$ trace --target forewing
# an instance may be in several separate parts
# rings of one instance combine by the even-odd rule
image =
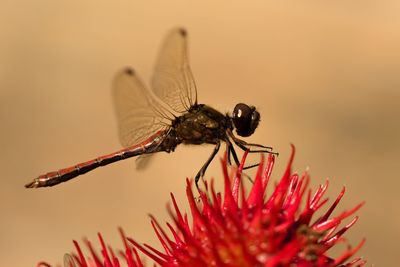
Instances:
[[[113,95],[116,113],[118,122],[120,142],[125,148],[139,143],[143,141],[153,134],[162,129],[167,128],[170,122],[166,109],[162,107],[148,91],[132,69],[126,68],[118,73],[115,78],[113,84]]]
[[[180,28],[172,30],[167,36],[162,46],[157,59],[155,67],[154,74],[152,81],[152,86],[154,93],[170,107],[174,112],[182,113],[188,110],[193,105],[197,104],[197,91],[193,76],[188,62],[187,39],[187,34],[185,30]]]

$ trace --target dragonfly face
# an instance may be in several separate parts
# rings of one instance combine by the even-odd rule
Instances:
[[[260,115],[256,108],[252,106],[249,106],[243,103],[240,103],[235,106],[232,116],[232,120],[238,135],[243,137],[247,137],[253,134],[259,123],[260,119]]]

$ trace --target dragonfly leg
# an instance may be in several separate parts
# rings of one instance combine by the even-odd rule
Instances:
[[[227,161],[230,166],[232,165],[231,158],[231,148],[227,142],[226,143],[227,159]]]
[[[214,148],[214,149],[212,153],[208,159],[197,174],[195,178],[195,183],[198,190],[199,188],[198,184],[200,177],[201,179],[204,175],[206,171],[206,170],[213,159],[219,150],[220,148],[220,142],[218,142]]]
[[[271,148],[262,145],[250,143],[248,143],[242,140],[235,137],[234,136],[233,140],[238,147],[245,151],[248,151],[248,153],[267,153],[279,156],[279,154],[280,153],[271,151]],[[262,149],[254,149],[254,147],[259,148],[264,148]]]
[[[231,152],[237,166],[241,165],[240,164],[240,162],[237,156],[236,152],[232,143],[229,139],[226,141],[228,148]],[[244,170],[250,169],[259,165],[260,164],[252,164],[254,165],[244,166],[243,169]],[[246,176],[247,179],[252,183],[253,183],[253,181],[250,176],[249,177],[246,173],[242,173],[242,175]]]
[[[244,145],[255,147],[263,148],[269,150],[271,150],[272,152],[273,148],[272,147],[266,146],[260,144],[252,143],[248,143],[242,140],[238,139],[236,140],[241,141],[245,144]]]
[[[240,161],[239,160],[236,152],[232,143],[228,138],[226,141],[226,142],[228,149],[228,150],[232,155],[236,165],[238,166],[240,165]],[[228,161],[230,165],[231,165],[230,161]],[[228,155],[229,156],[230,156],[229,152]]]
[[[265,146],[260,144],[251,143],[247,143],[247,142],[236,137],[232,132],[233,131],[227,131],[229,137],[232,138],[233,142],[240,148],[244,151],[248,151],[248,153],[268,153],[273,154],[278,156],[280,154],[272,151],[272,147]],[[261,148],[259,149],[253,149],[255,148]]]
[[[243,167],[243,171],[244,170],[250,169],[256,167],[260,165],[260,163],[255,163],[257,164],[253,164],[248,166]]]
[[[225,142],[227,142],[228,147],[231,151],[237,165],[238,167],[240,164],[240,163],[237,156],[236,152],[231,141],[229,139]],[[255,167],[259,166],[259,163],[255,164],[253,164],[248,166],[244,166],[243,169],[244,170],[250,169]],[[254,153],[259,153],[264,152],[266,151],[249,151],[251,150],[245,147],[244,146],[243,150],[248,151]],[[268,153],[270,153],[271,152],[266,152]]]

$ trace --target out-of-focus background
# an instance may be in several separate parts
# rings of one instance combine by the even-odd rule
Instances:
[[[313,187],[330,177],[331,184],[328,194],[333,200],[345,184],[347,191],[339,210],[349,209],[365,199],[367,203],[358,214],[361,220],[348,232],[349,242],[355,245],[363,238],[367,238],[367,243],[358,254],[377,266],[396,266],[400,233],[398,154],[400,129],[400,6],[399,1],[283,1],[255,1],[240,4],[229,1],[211,1],[207,3],[180,1],[3,1],[0,10],[0,145],[1,149],[0,224],[0,266],[34,266],[40,260],[61,264],[63,253],[73,251],[72,239],[81,240],[85,235],[97,245],[96,234],[99,230],[115,248],[122,247],[116,227],[122,226],[130,237],[159,247],[149,222],[148,213],[154,214],[162,223],[169,218],[165,208],[172,191],[185,210],[184,180],[195,174],[212,150],[212,146],[192,147],[179,147],[175,153],[157,155],[146,170],[136,171],[134,159],[110,165],[53,188],[27,191],[22,185],[40,174],[77,163],[120,149],[110,92],[111,81],[117,70],[126,65],[132,65],[147,83],[150,79],[154,62],[163,37],[174,26],[184,26],[190,34],[190,60],[199,91],[199,100],[227,112],[238,102],[246,102],[258,107],[262,115],[262,121],[256,133],[247,140],[273,146],[280,154],[274,174],[275,181],[280,177],[289,156],[291,142],[297,146],[295,169],[300,172],[310,167]],[[220,164],[216,159],[205,176],[221,180]]]

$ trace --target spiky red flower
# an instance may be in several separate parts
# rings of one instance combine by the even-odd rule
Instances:
[[[127,267],[144,267],[143,263],[140,258],[135,248],[128,245],[126,235],[120,227],[119,231],[124,244],[125,250],[123,251],[121,250],[117,255],[111,247],[106,245],[101,234],[99,232],[98,236],[101,246],[101,255],[100,257],[93,247],[90,241],[86,239],[85,242],[90,251],[90,256],[85,257],[77,241],[74,240],[73,242],[77,252],[71,255],[66,253],[64,256],[64,267],[120,267],[121,257],[123,262],[125,262]],[[45,262],[40,262],[36,267],[51,267],[51,265]]]
[[[191,225],[186,214],[182,214],[176,202],[173,194],[171,194],[174,212],[170,210],[175,226],[168,223],[167,226],[171,232],[172,238],[168,236],[156,220],[152,217],[152,225],[164,249],[164,253],[148,245],[141,245],[131,238],[126,238],[121,229],[121,234],[124,241],[125,251],[120,253],[129,267],[139,267],[144,266],[135,249],[127,244],[127,240],[159,265],[164,267],[187,266],[222,266],[226,267],[247,266],[265,266],[269,267],[288,266],[306,267],[311,266],[323,267],[328,266],[362,266],[366,262],[360,258],[349,260],[363,245],[364,239],[354,249],[349,245],[342,255],[336,258],[328,257],[328,250],[337,244],[344,241],[343,234],[357,221],[358,217],[353,218],[348,224],[339,229],[343,220],[352,215],[361,207],[363,203],[334,217],[329,218],[343,196],[345,187],[324,214],[314,219],[315,213],[329,200],[324,195],[328,187],[328,180],[313,193],[308,187],[310,178],[307,172],[301,176],[290,171],[294,156],[294,146],[286,171],[270,196],[266,197],[266,191],[276,157],[270,154],[267,160],[262,159],[249,194],[245,193],[242,181],[242,171],[247,154],[245,154],[239,167],[232,175],[228,175],[226,157],[222,163],[224,175],[225,191],[223,196],[214,190],[213,181],[206,191],[199,191],[200,199],[197,203],[191,184],[187,179],[186,191],[191,211]],[[99,236],[102,248],[102,257],[98,256],[88,241],[87,244],[91,252],[91,259],[88,264],[76,241],[74,241],[78,254],[73,256],[69,266],[94,266],[119,267],[120,263],[111,248],[107,249],[100,234]]]
[[[262,160],[256,176],[250,193],[246,195],[242,182],[242,171],[246,156],[243,157],[241,165],[231,178],[228,174],[226,158],[223,163],[225,190],[223,198],[220,194],[215,192],[213,184],[204,192],[200,192],[201,208],[197,204],[189,180],[186,188],[187,196],[190,206],[193,223],[191,227],[186,215],[182,215],[173,195],[171,195],[175,213],[173,217],[175,226],[167,224],[174,238],[170,239],[154,218],[152,218],[152,225],[164,249],[162,253],[147,245],[141,245],[132,239],[128,238],[131,243],[161,266],[170,267],[175,266],[272,266],[341,266],[360,249],[364,241],[354,248],[349,248],[339,257],[335,259],[329,257],[326,252],[336,244],[344,240],[342,236],[357,220],[357,216],[338,231],[341,221],[353,214],[361,207],[363,203],[350,210],[332,218],[330,216],[344,194],[344,188],[337,198],[324,214],[316,219],[312,220],[313,216],[329,199],[322,199],[328,187],[328,181],[319,187],[313,195],[308,187],[309,177],[307,173],[301,176],[291,173],[291,167],[294,156],[294,147],[285,173],[270,196],[266,198],[266,188],[271,175],[275,159],[273,155],[269,156],[267,160]],[[361,266],[366,262],[358,258],[343,266]],[[305,205],[301,208],[301,201],[305,198]]]

